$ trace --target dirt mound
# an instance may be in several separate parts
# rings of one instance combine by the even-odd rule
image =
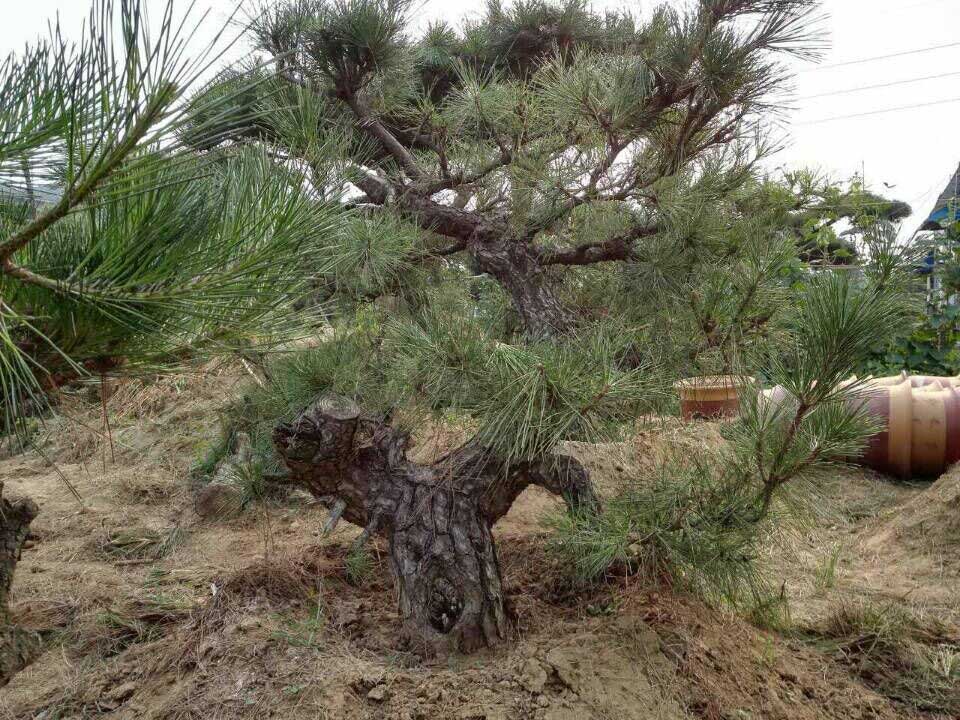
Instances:
[[[917,492],[906,503],[888,510],[858,533],[859,552],[865,561],[860,568],[865,580],[873,587],[882,588],[887,596],[907,599],[921,604],[930,610],[947,613],[954,622],[960,622],[957,591],[960,581],[960,465],[956,465],[932,484]]]
[[[866,548],[879,552],[898,547],[921,551],[942,550],[952,547],[951,555],[960,559],[960,518],[960,465],[955,465],[929,487],[914,497],[876,527],[865,532],[863,540]]]
[[[111,435],[101,432],[98,396],[70,398],[70,413],[84,425],[50,425],[42,445],[48,457],[26,454],[0,460],[0,478],[42,506],[15,579],[13,607],[21,624],[43,633],[49,650],[0,694],[0,718],[286,718],[340,720],[610,720],[704,718],[714,720],[913,717],[872,691],[833,658],[682,596],[626,580],[588,589],[573,586],[556,558],[546,553],[542,516],[559,508],[557,500],[535,487],[528,490],[495,530],[516,638],[502,648],[438,662],[422,660],[400,644],[396,600],[383,549],[374,544],[368,564],[351,567],[347,549],[359,530],[344,522],[329,539],[320,534],[327,513],[302,498],[271,499],[230,520],[206,521],[194,515],[188,469],[217,431],[216,409],[235,394],[239,375],[225,372],[201,379],[183,378],[117,387],[108,402]],[[590,469],[603,491],[636,478],[678,447],[720,442],[717,424],[682,425],[671,420],[644,424],[629,441],[596,445],[570,443],[568,449]],[[436,456],[461,440],[461,429],[432,431],[419,445],[426,458]],[[84,497],[82,507],[64,487],[62,473]],[[873,493],[869,478],[861,479],[857,497]]]
[[[58,717],[176,718],[237,717],[335,718],[339,720],[600,720],[788,718],[890,719],[907,716],[861,685],[833,661],[690,600],[631,585],[609,585],[583,594],[564,584],[554,562],[544,554],[541,538],[515,542],[503,559],[511,603],[518,615],[520,634],[509,646],[442,662],[423,662],[398,643],[399,620],[381,560],[365,584],[352,584],[346,575],[348,544],[306,548],[296,556],[279,557],[209,580],[216,592],[195,598],[190,613],[159,613],[145,598],[125,612],[114,605],[114,614],[130,622],[114,626],[109,645],[76,644],[46,655],[35,667],[15,679],[1,707],[11,718]],[[150,602],[170,593],[179,581],[161,579]]]

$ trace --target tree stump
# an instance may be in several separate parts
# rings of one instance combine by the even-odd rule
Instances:
[[[288,481],[300,484],[321,500],[334,503],[346,520],[363,528],[362,541],[374,533],[388,538],[391,566],[398,584],[403,636],[413,648],[428,655],[464,652],[498,644],[509,635],[500,571],[491,528],[529,484],[538,484],[566,498],[572,507],[597,505],[587,471],[573,458],[560,456],[537,463],[516,464],[508,468],[484,447],[470,441],[430,465],[419,465],[406,459],[409,437],[381,418],[364,415],[353,401],[337,397],[323,397],[292,421],[275,428],[274,442],[290,471]]]
[[[0,481],[0,687],[6,686],[13,676],[36,658],[40,650],[40,639],[37,634],[14,626],[11,622],[8,604],[9,593],[22,546],[28,534],[30,524],[38,512],[37,505],[27,498],[13,502],[3,497],[3,483]]]

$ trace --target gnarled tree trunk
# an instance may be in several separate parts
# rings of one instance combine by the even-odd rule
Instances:
[[[388,537],[391,563],[398,584],[404,636],[414,648],[433,655],[495,645],[509,634],[500,573],[491,527],[507,512],[518,495],[530,484],[538,484],[565,497],[571,505],[596,504],[587,472],[575,459],[566,456],[503,470],[503,464],[485,448],[470,442],[430,465],[419,465],[406,459],[408,436],[381,419],[363,415],[353,402],[327,396],[302,412],[293,422],[276,427],[274,441],[291,472],[290,479],[331,504],[347,520],[364,528],[364,538],[375,532]]]
[[[547,282],[545,271],[531,252],[529,245],[518,241],[504,240],[477,244],[470,249],[478,269],[489,274],[507,291],[520,318],[527,336],[536,339],[561,335],[573,326],[573,316]]]
[[[8,598],[16,565],[23,543],[27,536],[30,524],[38,512],[37,506],[28,499],[11,502],[3,497],[3,483],[0,481],[0,687],[5,686],[13,676],[36,658],[40,650],[40,638],[34,633],[18,628],[11,623],[8,605]]]

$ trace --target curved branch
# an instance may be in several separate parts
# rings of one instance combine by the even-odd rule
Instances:
[[[653,225],[640,226],[630,232],[601,241],[589,242],[573,246],[545,249],[541,249],[538,253],[538,261],[542,266],[555,265],[579,266],[612,261],[624,261],[632,258],[632,243],[639,238],[654,235],[659,231],[659,226]]]
[[[427,176],[417,163],[413,156],[386,127],[366,104],[352,92],[345,91],[338,94],[353,112],[361,129],[379,141],[386,151],[390,153],[414,180],[422,180]]]

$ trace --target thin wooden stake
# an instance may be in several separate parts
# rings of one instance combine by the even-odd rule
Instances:
[[[115,453],[111,430],[108,417],[105,379],[105,375],[101,372],[100,385],[100,389],[103,424],[108,440],[111,458],[111,463],[116,464]],[[106,454],[104,449],[103,459],[104,469],[104,474],[106,471]]]

